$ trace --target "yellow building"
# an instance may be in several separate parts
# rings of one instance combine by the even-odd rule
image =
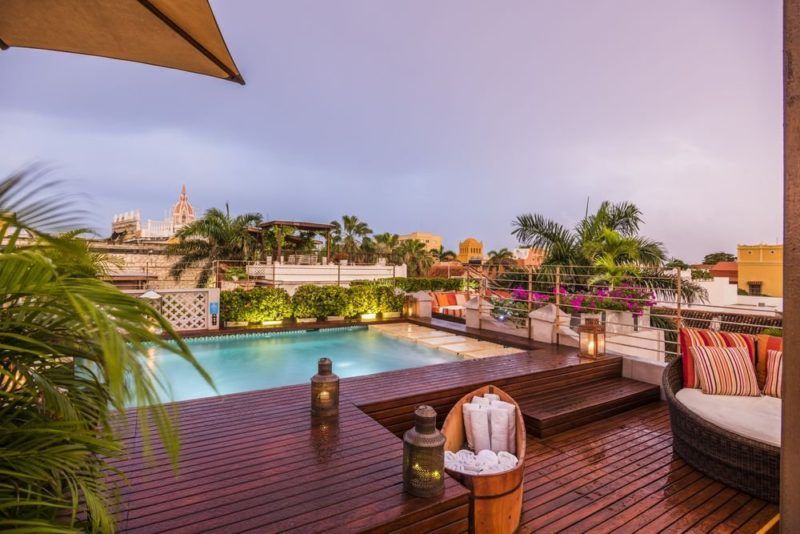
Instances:
[[[399,240],[400,242],[412,240],[416,240],[425,244],[429,251],[439,251],[442,245],[442,236],[426,232],[414,232],[399,236]]]
[[[483,243],[476,239],[470,237],[459,243],[459,250],[457,258],[459,262],[466,263],[473,260],[482,261],[483,259]]]
[[[763,244],[757,245],[737,245],[738,267],[738,287],[753,296],[762,296],[783,297],[783,244],[777,244],[773,245]]]

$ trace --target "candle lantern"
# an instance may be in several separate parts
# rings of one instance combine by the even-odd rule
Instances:
[[[444,450],[445,438],[443,434],[436,429],[436,412],[432,407],[424,405],[418,407],[415,412],[415,426],[404,434],[403,475],[404,490],[411,495],[422,497],[433,497],[441,494],[444,490]]]
[[[332,372],[332,361],[328,358],[320,358],[318,364],[318,373],[311,378],[311,412],[312,416],[325,417],[333,417],[338,415],[339,393],[339,377]]]
[[[603,356],[605,352],[605,328],[597,318],[586,318],[584,324],[578,327],[580,350],[580,356],[595,359],[599,356]]]

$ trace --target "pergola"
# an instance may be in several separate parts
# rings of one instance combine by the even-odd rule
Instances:
[[[331,249],[330,233],[336,226],[329,224],[298,221],[277,220],[273,220],[259,224],[257,232],[262,233],[275,228],[277,233],[277,249],[276,254],[277,258],[281,258],[282,252],[282,239],[284,229],[289,228],[296,229],[302,231],[308,231],[317,234],[325,235],[326,247],[326,258],[330,261]]]

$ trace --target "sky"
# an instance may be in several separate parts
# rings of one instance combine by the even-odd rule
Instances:
[[[100,234],[109,235],[112,214],[140,208],[144,218],[161,219],[186,183],[191,203],[201,210],[229,203],[232,213],[259,211],[267,218],[327,222],[346,214],[356,214],[378,232],[429,231],[443,235],[447,249],[468,235],[483,240],[487,250],[517,245],[511,234],[513,219],[524,212],[541,213],[570,227],[601,200],[632,201],[645,213],[642,234],[665,243],[670,255],[692,262],[715,250],[735,251],[735,244],[782,241],[782,129],[781,0],[479,0],[336,0],[211,0],[217,21],[247,85],[151,66],[69,54],[13,48],[0,53],[0,177],[33,163],[43,164],[75,194]]]

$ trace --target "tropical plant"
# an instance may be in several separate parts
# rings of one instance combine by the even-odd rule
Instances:
[[[737,259],[735,255],[725,252],[719,252],[707,254],[703,259],[702,264],[709,265],[715,265],[721,262],[735,262]]]
[[[159,403],[169,387],[149,364],[148,352],[154,347],[174,353],[189,362],[211,384],[211,380],[169,323],[144,300],[135,298],[94,277],[90,266],[95,260],[69,233],[64,239],[51,234],[53,226],[76,225],[66,202],[43,198],[48,185],[27,171],[0,181],[0,375],[0,529],[34,532],[114,531],[114,489],[109,480],[110,460],[124,453],[116,422],[131,405],[136,406],[145,451],[152,442],[148,430],[153,424],[171,459],[176,462],[180,445],[166,409]],[[21,246],[18,240],[23,232],[35,237],[31,245]]]
[[[578,222],[575,229],[571,230],[541,214],[527,214],[518,216],[513,223],[514,229],[512,233],[522,245],[543,249],[546,254],[544,265],[591,266],[598,257],[610,251],[617,261],[632,261],[645,266],[657,266],[663,264],[666,254],[662,244],[638,235],[641,219],[641,212],[634,204],[626,202],[616,203],[604,201],[595,213],[588,215]],[[624,251],[617,249],[621,244],[616,237],[611,239],[608,231],[612,231],[624,241]],[[627,249],[629,243],[633,243],[635,250],[635,260],[631,258],[631,251]]]
[[[261,222],[262,216],[256,213],[248,213],[232,217],[227,203],[224,211],[216,208],[209,209],[202,218],[194,221],[181,228],[176,234],[177,242],[169,246],[168,254],[182,256],[170,269],[170,275],[177,280],[185,270],[191,267],[199,266],[198,287],[206,286],[212,274],[215,262],[229,260],[248,260],[256,256],[260,242],[248,229]]]
[[[294,316],[298,318],[309,318],[324,319],[329,316],[342,315],[347,301],[347,293],[346,289],[338,286],[327,286],[303,285],[298,288],[292,297],[292,302],[294,310]]]
[[[407,272],[408,276],[413,277],[425,276],[428,272],[433,264],[434,260],[432,255],[425,244],[418,240],[406,240],[398,247],[397,252],[399,260],[407,266]]]
[[[507,268],[516,266],[513,253],[508,248],[502,248],[498,250],[493,250],[488,253],[488,260],[487,262],[489,269],[498,272],[503,268]]]
[[[341,221],[332,221],[330,224],[334,227],[331,233],[332,241],[343,253],[352,258],[358,253],[364,238],[369,236],[372,232],[367,223],[360,220],[356,215],[343,215]]]
[[[673,269],[684,270],[689,269],[690,265],[680,259],[676,258],[671,258],[663,265],[667,269]]]
[[[437,261],[441,262],[456,261],[457,255],[454,251],[445,249],[443,245],[438,248],[430,252]]]
[[[388,258],[393,256],[400,243],[398,234],[394,234],[387,232],[380,234],[373,235],[375,246],[375,252],[381,256]]]

